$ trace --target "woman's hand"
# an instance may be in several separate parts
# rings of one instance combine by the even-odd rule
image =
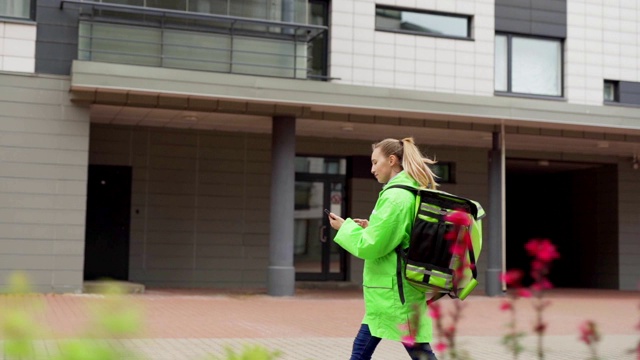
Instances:
[[[344,219],[333,213],[329,213],[328,216],[330,223],[331,227],[335,229],[335,230],[339,230],[343,223],[344,223]]]
[[[364,229],[365,228],[367,228],[368,224],[369,223],[367,219],[353,219],[353,220],[356,224],[360,226]]]

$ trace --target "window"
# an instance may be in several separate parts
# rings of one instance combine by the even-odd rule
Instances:
[[[603,89],[604,90],[603,99],[605,104],[612,104],[617,105],[632,106],[636,107],[640,106],[640,82],[636,82],[619,80],[604,80]]]
[[[455,183],[454,172],[454,163],[448,162],[437,162],[437,163],[429,166],[437,177],[435,181],[441,184],[448,183]]]
[[[91,0],[98,2],[121,4],[144,7],[213,14],[278,21],[282,20],[282,2],[272,1],[242,0]],[[293,0],[293,17],[292,21],[298,23],[306,23],[307,15],[307,0]]]
[[[0,3],[0,17],[16,18],[23,19],[32,19],[32,0],[2,0]]]
[[[376,18],[375,22],[376,30],[397,32],[435,36],[441,37],[462,38],[471,38],[470,26],[471,16],[428,12],[420,12],[380,6],[376,6]]]
[[[604,101],[607,102],[619,102],[619,98],[618,81],[606,80],[604,82]]]
[[[495,86],[495,91],[500,92],[536,95],[557,97],[562,96],[562,41],[557,39],[526,37],[498,34],[495,40],[495,70],[494,74]]]

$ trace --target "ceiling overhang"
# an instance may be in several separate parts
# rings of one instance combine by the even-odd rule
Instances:
[[[359,138],[355,131],[340,132],[351,125],[367,128],[370,132],[360,138],[380,138],[384,135],[406,132],[406,128],[429,131],[436,138],[451,140],[454,133],[466,134],[463,140],[450,144],[486,147],[491,147],[490,134],[504,125],[508,136],[533,145],[522,148],[533,150],[549,150],[549,143],[539,141],[540,137],[557,138],[559,144],[566,143],[566,137],[577,152],[594,152],[626,155],[635,152],[640,140],[640,110],[630,107],[577,105],[561,101],[501,96],[478,96],[341,84],[339,83],[265,77],[83,61],[73,61],[71,75],[71,89],[73,101],[79,103],[143,109],[162,109],[212,114],[236,114],[251,117],[295,116],[321,136],[338,136],[348,138]],[[621,145],[619,149],[600,146],[604,142]],[[326,124],[326,134],[319,129],[318,124]],[[535,143],[545,145],[539,149],[535,147]]]

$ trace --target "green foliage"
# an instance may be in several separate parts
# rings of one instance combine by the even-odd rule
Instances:
[[[526,334],[523,332],[516,332],[514,333],[509,333],[503,336],[502,340],[502,344],[506,347],[509,352],[514,355],[514,358],[516,358],[526,349],[521,345],[520,341]]]
[[[60,352],[51,359],[54,360],[117,360],[125,358],[132,360],[134,355],[129,353],[126,349],[115,348],[103,341],[99,341],[92,339],[77,339],[73,340],[65,341],[60,344]]]
[[[133,302],[124,297],[124,288],[113,282],[106,282],[101,293],[104,297],[91,307],[92,312],[91,325],[84,335],[77,339],[63,340],[58,343],[59,352],[52,356],[50,360],[115,360],[140,358],[117,342],[113,343],[107,340],[98,339],[116,339],[134,335],[139,332],[142,321],[141,311]],[[35,297],[29,295],[31,291],[28,279],[23,273],[13,273],[9,280],[9,285],[2,296],[8,297],[8,306],[0,309],[0,333],[3,343],[5,360],[33,360],[43,358],[42,354],[37,353],[35,346],[36,339],[42,338],[43,327],[35,321],[33,315],[39,307]],[[208,358],[212,360],[275,360],[281,357],[281,351],[272,351],[260,345],[246,345],[238,354],[230,348],[226,348],[226,356],[222,359]]]
[[[245,345],[242,350],[243,351],[237,353],[232,349],[228,347],[226,349],[226,357],[221,359],[217,357],[209,358],[209,360],[275,360],[281,357],[282,353],[279,351],[272,351],[260,345]]]
[[[13,273],[9,279],[9,287],[5,292],[9,293],[7,301],[7,306],[0,310],[0,334],[5,340],[3,344],[4,353],[8,359],[21,358],[29,359],[35,356],[35,351],[33,343],[37,337],[39,327],[32,316],[37,308],[36,304],[28,294],[30,291],[27,278],[24,274],[18,273]]]

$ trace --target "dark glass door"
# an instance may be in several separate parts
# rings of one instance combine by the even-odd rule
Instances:
[[[297,280],[346,280],[346,258],[345,251],[332,241],[336,232],[330,225],[324,210],[325,209],[344,217],[346,212],[345,189],[346,177],[339,173],[314,173],[297,171],[296,176],[294,238],[294,262]],[[331,159],[323,158],[298,158],[296,162],[310,161],[321,168],[331,172]],[[333,163],[339,167],[340,159]]]

